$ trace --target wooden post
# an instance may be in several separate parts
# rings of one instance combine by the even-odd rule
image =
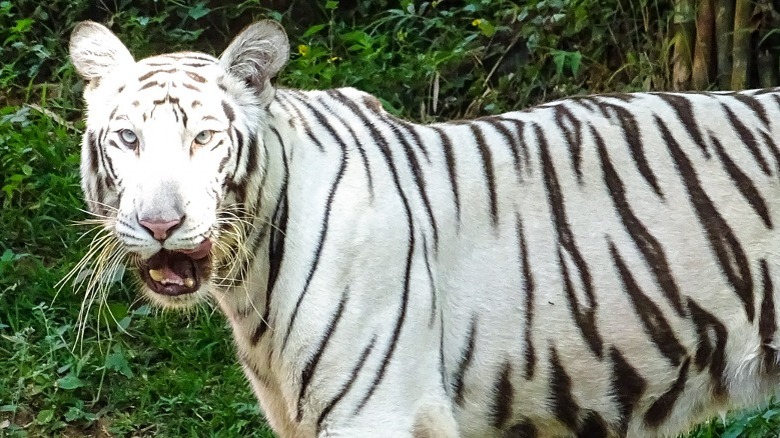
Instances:
[[[706,90],[710,84],[712,68],[714,37],[713,33],[715,28],[714,0],[699,0],[697,9],[696,28],[696,32],[692,73],[692,83],[693,89],[700,90]]]
[[[734,15],[734,0],[716,0],[716,9],[715,26],[717,61],[717,75],[718,83],[721,89],[729,89],[731,85],[732,67],[733,33]]]
[[[691,0],[675,0],[675,7],[674,22],[675,34],[673,39],[674,43],[674,52],[672,61],[673,65],[672,76],[672,85],[674,90],[688,90],[690,85],[693,51],[693,41],[695,28],[694,23],[694,12]]]
[[[750,43],[751,35],[753,30],[751,26],[750,21],[753,10],[753,0],[736,0],[733,39],[733,48],[732,52],[733,60],[733,65],[731,85],[731,90],[740,90],[748,87],[748,71],[750,59]]]

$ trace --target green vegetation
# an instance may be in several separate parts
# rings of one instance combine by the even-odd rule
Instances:
[[[156,311],[137,301],[130,278],[117,273],[110,295],[89,311],[82,342],[77,341],[81,295],[72,293],[70,283],[58,295],[55,285],[84,254],[89,238],[78,239],[85,228],[72,224],[85,218],[78,183],[78,159],[81,123],[80,85],[66,59],[66,41],[74,23],[87,18],[108,23],[139,56],[191,47],[217,54],[231,36],[253,20],[268,16],[282,21],[292,37],[293,58],[279,80],[284,87],[321,88],[349,85],[377,94],[391,112],[418,120],[428,121],[479,115],[519,108],[566,95],[589,92],[663,89],[671,87],[671,3],[624,0],[531,0],[522,4],[496,0],[432,1],[274,1],[275,10],[265,9],[261,0],[246,0],[236,5],[213,0],[91,2],[87,0],[39,2],[20,0],[0,2],[0,204],[0,436],[238,436],[270,437],[236,361],[223,317],[207,308],[188,314]],[[695,437],[770,436],[780,428],[780,404],[760,412],[733,414],[727,423],[714,421],[696,431]]]

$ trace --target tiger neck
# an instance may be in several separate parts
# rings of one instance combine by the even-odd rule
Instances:
[[[288,209],[287,196],[289,151],[285,147],[281,133],[276,129],[278,116],[269,109],[268,124],[263,126],[254,135],[250,135],[246,146],[253,149],[248,155],[255,157],[255,162],[247,165],[257,170],[246,175],[240,185],[229,186],[231,205],[225,209],[241,218],[229,239],[227,256],[217,261],[218,274],[223,280],[215,292],[221,307],[228,317],[245,318],[251,314],[262,314],[267,322],[267,310],[268,292],[273,289],[283,255]]]

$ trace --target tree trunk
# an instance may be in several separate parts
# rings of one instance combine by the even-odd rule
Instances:
[[[709,87],[711,78],[713,53],[715,20],[714,7],[714,0],[699,0],[697,9],[696,28],[696,32],[692,73],[692,83],[693,89],[700,90],[705,90]]]
[[[731,84],[732,70],[733,31],[734,17],[734,0],[716,0],[716,10],[715,27],[717,59],[717,73],[718,83],[721,89],[729,89]]]
[[[675,0],[675,11],[674,18],[675,34],[674,39],[673,72],[672,85],[674,90],[685,90],[689,89],[691,76],[692,60],[692,48],[695,28],[694,23],[694,12],[691,0]]]
[[[750,44],[752,29],[750,21],[753,9],[753,0],[736,0],[734,25],[733,40],[733,65],[731,85],[731,90],[740,90],[748,87],[748,71],[750,59]]]

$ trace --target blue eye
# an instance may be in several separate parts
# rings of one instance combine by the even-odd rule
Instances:
[[[133,148],[137,147],[138,138],[136,134],[132,130],[128,129],[124,129],[119,132],[119,136],[122,142],[127,146]]]
[[[204,130],[199,133],[198,134],[195,138],[195,142],[201,145],[205,145],[206,144],[211,140],[213,135],[213,131],[208,130]]]

